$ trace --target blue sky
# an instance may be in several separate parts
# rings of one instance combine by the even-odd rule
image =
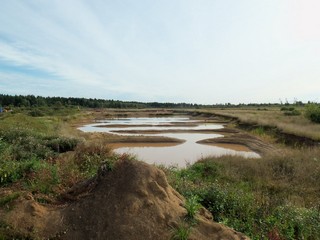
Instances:
[[[320,0],[314,0],[150,0],[27,0],[1,0],[0,19],[0,93],[9,94],[31,94],[45,96],[81,97],[139,101],[180,102],[212,104],[221,103],[279,102],[281,100],[320,101]]]

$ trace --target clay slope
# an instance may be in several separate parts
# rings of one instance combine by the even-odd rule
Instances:
[[[176,227],[182,222],[186,214],[183,197],[176,192],[167,182],[165,175],[161,170],[142,162],[126,160],[122,160],[117,163],[112,171],[101,169],[96,177],[87,182],[72,189],[69,194],[78,199],[59,209],[46,208],[29,200],[29,205],[33,206],[34,212],[25,212],[25,216],[21,216],[22,208],[16,208],[20,213],[19,221],[15,221],[18,226],[32,217],[33,227],[39,238],[69,239],[86,239],[135,240],[146,239],[159,240],[170,239]],[[198,222],[193,228],[189,239],[246,239],[245,236],[211,220],[211,214],[202,208],[201,213],[197,216]],[[80,197],[82,191],[86,195]]]

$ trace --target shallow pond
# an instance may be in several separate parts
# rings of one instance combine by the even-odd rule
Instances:
[[[112,134],[131,136],[143,135],[144,136],[162,136],[184,140],[182,143],[124,143],[110,144],[114,151],[121,154],[126,153],[136,155],[139,159],[151,164],[161,164],[167,166],[172,166],[184,167],[189,163],[191,164],[202,158],[210,156],[233,155],[239,155],[251,158],[259,157],[259,155],[251,151],[247,148],[241,145],[225,144],[206,145],[195,143],[198,141],[209,138],[222,137],[220,134],[210,133],[210,130],[217,129],[222,129],[224,125],[205,122],[201,120],[194,120],[184,117],[167,117],[163,118],[132,118],[108,119],[78,128],[85,132],[106,132]],[[201,133],[196,131],[202,131]]]

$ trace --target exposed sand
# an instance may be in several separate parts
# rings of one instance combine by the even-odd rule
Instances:
[[[210,143],[205,145],[210,145],[219,147],[233,150],[237,151],[252,152],[252,150],[246,146],[244,145],[237,144],[225,143]]]

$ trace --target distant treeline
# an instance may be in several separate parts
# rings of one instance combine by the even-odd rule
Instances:
[[[149,102],[147,103],[131,101],[107,100],[103,99],[81,98],[67,97],[69,98],[61,97],[46,97],[30,95],[22,96],[24,95],[16,95],[12,96],[10,95],[0,94],[0,106],[5,107],[65,107],[74,106],[92,108],[138,108],[136,109],[143,108],[218,108],[238,107],[247,106],[261,107],[281,105],[276,103],[260,104],[253,103],[251,104],[240,104],[234,105],[229,103],[221,104],[206,105],[189,103],[169,103]],[[302,102],[298,102],[298,103],[302,105]]]

